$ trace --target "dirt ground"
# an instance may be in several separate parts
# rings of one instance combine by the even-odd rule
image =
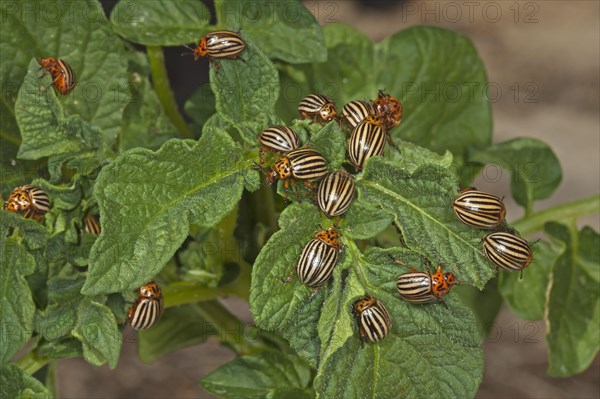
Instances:
[[[413,3],[403,8],[377,1],[378,5],[361,8],[353,1],[322,1],[305,3],[321,22],[343,22],[357,27],[376,41],[411,25],[428,24],[445,27],[463,33],[472,39],[486,65],[489,79],[502,91],[493,104],[495,141],[501,141],[520,136],[540,137],[553,148],[563,165],[563,181],[553,198],[537,203],[537,210],[600,192],[600,117],[599,77],[600,65],[600,3],[595,1],[539,1],[525,2],[503,1],[461,1]],[[60,376],[59,390],[61,398],[211,398],[196,383],[201,377],[234,356],[211,339],[207,344],[170,354],[153,365],[142,364],[135,355],[135,343],[125,343],[117,370],[91,367],[82,360],[61,361],[59,368]],[[600,398],[600,361],[598,357],[591,368],[581,375],[566,379],[553,379],[546,376],[545,328],[542,322],[532,324],[514,317],[507,309],[502,309],[497,322],[500,333],[484,343],[486,367],[478,398]],[[230,300],[228,305],[249,322],[248,310],[238,301]],[[509,222],[520,217],[521,211],[513,202],[507,201]],[[496,193],[501,186],[508,194],[509,176],[502,176],[501,182],[493,186]],[[580,221],[599,229],[600,221],[598,215]],[[480,188],[492,187],[490,181],[479,177],[476,185]]]

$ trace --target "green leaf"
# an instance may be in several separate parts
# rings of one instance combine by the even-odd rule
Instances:
[[[369,239],[382,232],[390,225],[393,220],[392,215],[376,205],[363,201],[359,193],[359,197],[351,205],[345,216],[346,221],[351,228],[348,228],[345,236],[351,239]]]
[[[47,164],[45,161],[30,161],[17,159],[17,154],[19,149],[18,145],[8,140],[4,135],[5,132],[0,125],[0,138],[2,144],[0,148],[0,175],[2,178],[0,181],[0,195],[6,200],[14,188],[18,186],[31,183],[32,180],[40,177],[45,178],[49,178]],[[17,142],[20,143],[20,136]],[[0,115],[4,111],[0,110]]]
[[[544,318],[544,312],[546,305],[546,296],[551,273],[558,259],[565,252],[565,245],[560,243],[552,244],[542,241],[533,245],[534,255],[532,263],[528,268],[524,270],[522,280],[520,273],[512,273],[503,270],[499,274],[499,278],[500,292],[510,309],[521,318],[528,320],[540,320]]]
[[[294,313],[306,304],[312,290],[307,287],[298,288],[301,284],[296,280],[288,284],[281,283],[281,279],[285,279],[294,270],[303,247],[312,237],[319,228],[320,216],[317,209],[313,206],[305,202],[303,203],[295,203],[284,210],[279,219],[279,223],[281,230],[273,234],[256,259],[252,272],[252,280],[250,302],[250,309],[257,324],[261,327],[267,329],[280,329],[294,319]],[[312,299],[316,301],[320,299],[321,294]]]
[[[3,88],[0,98],[0,137],[3,141],[3,145],[0,154],[3,159],[7,158],[7,154],[16,154],[21,141],[18,127],[14,113],[14,103],[17,97],[19,86],[14,82],[10,82],[8,77],[4,76],[8,69],[3,64],[4,59],[0,61],[0,71],[3,75],[1,76],[2,80]],[[4,54],[4,39],[0,44],[0,48]],[[3,30],[1,36],[5,38]],[[3,23],[2,28],[7,24]]]
[[[493,323],[497,316],[503,303],[502,298],[498,290],[498,279],[490,279],[483,290],[480,290],[475,287],[464,285],[459,285],[453,289],[453,292],[460,296],[462,301],[474,314],[477,320],[481,334],[485,335],[490,333],[494,325]]]
[[[384,251],[380,249],[369,250],[363,257],[354,246],[349,244],[347,255],[353,258],[346,290],[336,308],[344,316],[331,325],[331,342],[340,348],[334,351],[324,351],[325,355],[321,360],[314,385],[321,397],[459,397],[474,397],[482,376],[483,361],[477,324],[471,312],[450,294],[447,298],[448,309],[435,304],[425,305],[413,305],[399,299],[395,287],[395,278],[404,271],[388,259],[389,252],[408,263],[418,265],[421,259],[418,255],[407,250]],[[393,319],[391,332],[379,344],[361,343],[354,320],[349,317],[354,299],[366,292],[375,295],[385,304]],[[349,337],[340,341],[342,331]]]
[[[210,117],[214,115],[216,111],[215,96],[210,88],[210,84],[202,84],[187,100],[184,106],[185,113],[193,122],[193,130],[201,131],[204,125]]]
[[[45,246],[48,239],[48,233],[42,225],[30,219],[25,219],[20,215],[15,213],[0,209],[0,239],[4,240],[8,231],[7,229],[14,228],[18,229],[21,233],[25,246],[30,250],[35,250],[43,248]]]
[[[179,45],[192,42],[197,42],[201,36],[207,32],[210,15],[208,8],[200,1],[181,0],[176,2],[158,0],[142,2],[130,0],[120,0],[110,14],[110,18],[113,28],[118,34],[135,43],[147,45],[164,46]]]
[[[2,388],[2,398],[21,399],[46,399],[51,398],[51,395],[40,381],[26,373],[18,367],[11,364],[7,364],[0,367],[0,385]]]
[[[349,223],[343,225],[342,236],[344,245],[343,254],[330,281],[314,298],[310,298],[311,290],[296,279],[285,285],[280,280],[293,273],[303,245],[312,238],[320,215],[315,207],[306,203],[295,203],[285,209],[280,218],[280,230],[271,237],[257,258],[253,270],[250,303],[251,311],[258,326],[271,330],[281,331],[296,351],[311,364],[318,365],[319,370],[315,387],[323,397],[411,397],[426,397],[434,395],[446,397],[473,396],[481,378],[482,362],[478,324],[468,310],[450,295],[448,310],[438,305],[413,306],[400,300],[395,290],[395,279],[403,271],[379,250],[370,250],[364,258],[353,243],[347,239],[346,230],[351,231],[353,226]],[[359,296],[367,292],[378,296],[387,304],[394,320],[392,333],[382,341],[380,354],[376,358],[368,348],[361,349],[351,310],[352,303]],[[419,256],[404,249],[402,259],[406,262],[418,265],[421,260]],[[399,385],[396,370],[400,363],[404,378]],[[369,381],[373,375],[381,375],[381,381]],[[407,352],[415,355],[408,358],[399,354]],[[443,384],[430,384],[433,378]],[[427,360],[419,361],[424,352]],[[377,370],[366,374],[364,370]],[[346,383],[355,380],[362,383]]]
[[[309,363],[311,367],[316,368],[320,354],[320,342],[316,326],[321,315],[321,310],[322,304],[318,299],[304,303],[303,305],[296,308],[292,316],[293,321],[285,325],[278,330],[283,338],[285,338],[300,357]]]
[[[48,88],[40,92],[40,84],[47,86],[52,82],[49,76],[40,81],[39,65],[36,60],[31,60],[28,69],[28,73],[20,90],[15,106],[15,112],[23,140],[19,150],[18,157],[25,159],[37,159],[53,155],[76,153],[87,150],[94,150],[102,147],[102,134],[99,129],[84,120],[78,115],[66,116],[63,108],[54,90]]]
[[[345,270],[352,265],[355,260],[352,256],[346,256],[343,262],[337,266],[334,272],[332,286],[330,294],[325,301],[320,312],[321,316],[318,321],[317,328],[321,349],[320,355],[321,361],[328,358],[344,345],[346,341],[356,334],[352,326],[354,322],[352,313],[348,311],[348,302],[349,298],[357,298],[363,295],[365,291],[358,280],[356,274]]]
[[[36,348],[36,352],[39,356],[57,360],[78,357],[83,357],[82,343],[78,340],[74,338],[69,338],[56,341],[46,341],[42,339]]]
[[[448,150],[453,153],[459,163],[465,150],[471,147],[481,147],[490,143],[492,130],[490,105],[486,96],[487,82],[484,66],[470,40],[460,34],[439,28],[419,26],[401,31],[374,45],[365,35],[352,27],[330,23],[324,29],[329,58],[326,62],[297,68],[289,67],[280,69],[289,77],[281,80],[286,83],[285,92],[304,90],[303,96],[313,91],[332,97],[337,102],[339,111],[345,103],[357,99],[375,99],[380,88],[400,99],[404,107],[404,115],[400,126],[389,131],[393,136],[421,145],[441,154]],[[283,94],[277,108],[290,114],[302,97],[294,102]]]
[[[44,310],[38,310],[35,321],[35,330],[40,336],[49,341],[57,341],[63,338],[70,336],[77,323],[78,311],[81,301],[85,298],[80,293],[82,287],[85,280],[83,273],[71,274],[61,273],[61,275],[54,276],[48,280],[48,304]]]
[[[252,41],[245,38],[247,46],[240,59],[226,60],[215,60],[210,72],[210,84],[216,100],[216,110],[223,119],[231,124],[235,124],[254,121],[272,114],[279,91],[279,83],[277,71],[272,63]]]
[[[197,312],[194,305],[186,305],[172,308],[164,312],[159,322],[150,329],[138,332],[138,354],[141,360],[146,363],[152,363],[166,354],[187,347],[197,345],[206,341],[208,337],[214,330],[209,323],[202,318]]]
[[[376,84],[378,61],[375,57],[375,47],[369,38],[363,33],[347,25],[331,24],[323,28],[328,54],[327,61],[309,66],[306,71],[307,82],[312,90],[330,97],[338,103],[338,111],[341,111],[344,104],[353,99],[371,99],[375,97],[378,89],[384,89]],[[396,71],[392,75],[396,75]]]
[[[16,239],[6,237],[5,225],[2,224],[0,243],[0,351],[0,365],[8,362],[27,342],[31,336],[33,328],[33,321],[35,309],[31,292],[25,277],[33,273],[35,269],[35,258],[25,250]]]
[[[525,207],[528,211],[532,209],[533,201],[547,198],[556,190],[562,179],[562,173],[560,163],[553,151],[548,145],[539,140],[530,138],[518,138],[501,143],[495,144],[487,148],[471,151],[469,160],[489,164],[495,164],[508,171],[512,174],[511,185],[512,194],[516,202]]]
[[[104,139],[109,143],[113,142],[120,129],[122,112],[129,98],[126,82],[126,73],[127,63],[122,43],[111,29],[100,4],[94,0],[86,0],[64,3],[46,3],[49,10],[59,10],[55,17],[34,18],[22,10],[39,10],[39,1],[29,0],[18,3],[2,2],[3,37],[9,38],[2,43],[2,60],[0,64],[0,75],[3,81],[10,82],[10,87],[19,87],[28,71],[33,52],[36,58],[48,57],[61,58],[71,67],[75,74],[77,83],[73,92],[66,96],[60,96],[60,101],[67,119],[73,116],[91,124],[102,131]],[[12,89],[2,93],[5,106],[12,110],[15,99]],[[38,80],[35,93],[39,93],[41,85],[48,86],[50,81],[47,76],[43,79]],[[19,122],[20,129],[27,128],[24,120]],[[37,71],[37,65],[34,70],[41,76],[42,71]],[[53,87],[48,87],[47,91],[55,91]],[[36,109],[32,116],[40,112]],[[52,135],[54,128],[47,134]],[[79,19],[73,16],[84,16]]]
[[[345,152],[345,138],[338,124],[333,120],[311,136],[308,144],[323,155],[327,161],[330,170],[334,170],[340,168],[346,159]]]
[[[215,1],[215,6],[219,24],[233,30],[240,30],[249,35],[269,58],[282,60],[289,63],[322,62],[326,60],[327,53],[321,29],[314,16],[298,0],[285,0],[274,2],[267,0],[258,0],[250,3],[242,0]]]
[[[545,224],[545,233],[559,245],[566,245],[566,249],[560,256],[554,265],[550,279],[551,284],[545,317],[547,329],[547,339],[549,354],[548,374],[557,377],[566,377],[583,371],[592,363],[600,348],[600,273],[600,236],[591,227],[585,227],[579,232],[574,228],[553,222]]]
[[[386,154],[386,158],[394,161],[396,165],[407,170],[409,173],[413,173],[420,166],[426,163],[438,165],[444,168],[451,168],[454,159],[452,153],[446,151],[443,155],[439,155],[425,148],[406,141],[395,139],[394,143],[399,147],[400,151],[389,149]]]
[[[275,106],[276,114],[287,124],[296,120],[299,116],[299,112],[297,108],[300,102],[310,91],[305,70],[308,66],[284,64],[277,63],[276,66],[279,72],[280,88],[278,99]]]
[[[149,79],[150,70],[147,59],[145,54],[140,52],[130,52],[129,57],[129,86],[132,98],[123,111],[122,128],[120,135],[119,145],[121,152],[136,147],[143,147],[153,149],[157,149],[166,141],[175,135],[176,129],[167,116]]]
[[[362,201],[378,204],[386,211],[394,216],[394,220],[401,229],[406,243],[409,247],[424,253],[434,262],[444,263],[451,271],[460,271],[459,278],[462,283],[474,285],[481,289],[494,273],[492,265],[484,258],[481,247],[481,241],[485,232],[466,227],[457,220],[452,209],[452,202],[456,196],[456,181],[451,172],[436,165],[423,164],[412,174],[379,157],[374,157],[368,161],[361,179],[357,181],[357,190]]]
[[[492,132],[491,108],[487,95],[488,84],[484,65],[470,39],[458,33],[439,28],[419,26],[407,29],[393,35],[376,45],[376,56],[378,69],[377,80],[378,89],[384,88],[393,95],[398,93],[404,108],[404,115],[400,126],[393,131],[394,136],[419,144],[441,154],[449,150],[457,157],[461,157],[466,148],[484,146],[490,143]],[[388,72],[392,65],[395,73]]]
[[[208,287],[216,287],[220,280],[223,274],[223,261],[222,238],[217,229],[208,229],[195,236],[196,240],[189,243],[185,249],[181,250],[178,254],[178,259],[180,263],[180,267],[179,271],[183,280],[198,282]]]
[[[122,341],[122,337],[119,331],[113,314],[108,307],[86,297],[81,303],[77,311],[77,323],[73,332],[73,336],[82,342],[84,358],[91,364],[99,366],[107,362],[110,368],[115,368],[118,362]]]
[[[203,388],[209,392],[224,398],[308,398],[314,397],[314,392],[311,386],[312,369],[296,356],[274,351],[266,351],[256,355],[240,357],[220,367],[202,379],[200,383]]]
[[[88,276],[82,292],[87,295],[133,290],[156,276],[188,235],[190,223],[208,227],[213,226],[231,211],[241,196],[245,181],[249,176],[252,160],[241,158],[239,150],[225,132],[213,130],[210,135],[205,135],[195,144],[189,141],[173,140],[166,142],[157,153],[144,149],[137,149],[127,152],[102,170],[96,182],[95,195],[99,207],[103,230],[91,250]]]

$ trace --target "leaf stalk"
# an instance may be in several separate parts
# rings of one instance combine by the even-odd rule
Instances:
[[[597,194],[592,196],[556,206],[534,213],[530,216],[524,217],[510,224],[525,236],[542,230],[545,224],[550,221],[560,221],[568,224],[579,217],[600,213],[600,195]]]
[[[147,55],[150,67],[154,87],[157,93],[160,102],[166,114],[182,136],[187,138],[194,139],[194,135],[186,123],[177,106],[169,81],[165,64],[163,49],[159,46],[147,46]]]

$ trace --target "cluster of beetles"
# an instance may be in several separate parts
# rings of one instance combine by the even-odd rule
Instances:
[[[287,126],[277,125],[263,130],[258,137],[260,148],[259,167],[263,170],[266,152],[280,154],[279,158],[266,173],[269,185],[282,179],[285,192],[299,180],[309,189],[321,211],[329,218],[340,217],[348,210],[355,196],[354,177],[344,169],[328,172],[326,159],[317,151],[306,145],[301,147],[298,134]],[[386,142],[395,149],[389,130],[399,125],[403,112],[402,102],[381,90],[373,101],[353,100],[344,106],[340,115],[335,103],[325,95],[310,94],[299,103],[298,110],[301,118],[324,124],[334,121],[349,128],[350,134],[347,144],[348,163],[357,171],[362,170],[367,160],[374,156],[383,156]],[[506,209],[501,198],[471,187],[460,191],[452,206],[459,221],[474,228],[493,230],[482,239],[483,253],[495,266],[510,271],[521,271],[531,263],[533,255],[529,243],[508,227],[505,220]],[[341,249],[340,234],[335,223],[330,228],[322,229],[304,246],[295,268],[295,272],[301,282],[313,289],[313,296],[330,278],[339,259]],[[452,272],[442,272],[443,265],[439,264],[435,273],[420,271],[396,258],[391,261],[410,270],[396,279],[397,292],[402,299],[412,304],[443,303],[443,298],[457,282]],[[366,341],[377,342],[386,336],[391,329],[392,319],[383,302],[368,294],[354,302],[352,311],[356,317],[361,338]],[[163,309],[163,298],[159,285],[153,280],[137,289],[138,296],[130,307],[126,321],[136,330],[148,329],[158,321]],[[246,47],[241,35],[231,31],[217,31],[205,35],[192,50],[193,58],[206,57],[210,59],[237,59]],[[50,207],[48,195],[39,187],[23,185],[15,188],[2,208],[39,222]],[[37,63],[51,75],[53,84],[59,93],[66,95],[75,86],[75,76],[72,70],[62,59],[42,58]],[[88,213],[82,223],[86,233],[98,235],[101,231],[98,217]],[[294,271],[281,282],[289,282],[293,277]]]

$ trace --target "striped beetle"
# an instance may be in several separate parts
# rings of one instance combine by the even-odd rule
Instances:
[[[400,101],[394,97],[380,90],[378,94],[378,98],[373,102],[377,115],[382,119],[387,130],[391,129],[399,124],[402,117],[403,107]]]
[[[439,264],[435,273],[426,272],[421,272],[411,266],[404,263],[399,260],[393,259],[395,263],[408,267],[411,271],[400,275],[397,279],[396,284],[397,291],[402,298],[408,302],[416,304],[430,303],[433,302],[443,303],[442,296],[450,292],[451,288],[457,284],[454,274],[451,272],[442,273],[443,264]]]
[[[329,173],[320,183],[318,190],[317,202],[322,212],[329,217],[337,216],[345,213],[350,206],[354,197],[355,191],[355,185],[353,177],[344,170],[340,170]]]
[[[509,271],[521,271],[529,266],[533,258],[533,254],[528,242],[524,239],[515,235],[513,232],[494,232],[483,237],[483,250],[485,255],[496,267],[500,267]]]
[[[84,224],[84,230],[89,234],[94,235],[98,235],[101,233],[101,229],[99,221],[99,219],[95,216],[91,214],[89,214],[85,217]]]
[[[370,102],[359,100],[354,100],[346,104],[343,108],[343,116],[347,123],[353,128],[354,128],[366,118],[369,116],[377,115],[374,105]]]
[[[362,169],[367,159],[376,156],[380,156],[384,154],[386,134],[381,122],[373,117],[369,116],[355,127],[348,142],[348,153],[351,164],[357,169]]]
[[[260,154],[260,164],[262,165],[264,162],[263,156],[265,152],[272,151],[283,153],[289,152],[298,148],[299,144],[299,138],[296,132],[295,132],[289,127],[281,125],[275,125],[277,126],[272,126],[262,131],[259,136],[258,140],[261,145]]]
[[[318,94],[310,94],[301,101],[298,107],[298,110],[302,119],[310,119],[316,122],[329,122],[333,120],[337,120],[338,114],[336,105],[329,97]]]
[[[456,215],[461,222],[469,226],[485,229],[492,229],[497,227],[504,222],[506,212],[506,208],[501,199],[493,195],[478,190],[473,187],[460,190],[458,197],[453,201],[453,209]]]
[[[159,319],[162,313],[163,307],[163,297],[159,286],[155,281],[151,281],[139,287],[138,292],[139,296],[133,303],[129,310],[126,322],[130,324],[133,329],[140,330],[147,329],[153,326]]]
[[[238,58],[241,53],[245,50],[246,44],[239,34],[231,31],[223,30],[208,33],[208,34],[201,38],[197,46],[193,50],[193,56],[196,61],[199,57],[217,58],[224,58],[233,59]]]
[[[303,249],[296,267],[297,274],[300,281],[313,289],[313,293],[311,297],[315,295],[323,284],[330,278],[338,261],[341,248],[340,236],[338,231],[334,225],[326,230],[322,230],[316,233],[315,237],[306,244]],[[285,282],[291,281],[291,275]]]
[[[3,205],[3,209],[17,213],[22,213],[23,217],[32,219],[39,221],[44,214],[48,212],[50,207],[48,195],[40,188],[29,185],[21,185],[14,189],[7,200]]]
[[[321,179],[327,172],[327,167],[325,158],[317,151],[309,148],[301,148],[289,152],[279,159],[267,174],[267,180],[270,185],[277,179],[284,180],[284,188],[288,190],[290,181],[295,185],[294,179],[305,180],[304,184],[310,188],[315,187],[306,180]]]
[[[362,339],[372,342],[377,342],[384,338],[390,332],[392,325],[391,316],[382,302],[378,299],[370,295],[366,295],[353,303],[353,312],[357,320],[359,328],[359,332]]]
[[[63,95],[65,95],[72,91],[76,84],[75,75],[71,67],[67,63],[60,59],[56,58],[41,58],[38,62],[41,68],[46,69],[52,78],[54,86]]]

